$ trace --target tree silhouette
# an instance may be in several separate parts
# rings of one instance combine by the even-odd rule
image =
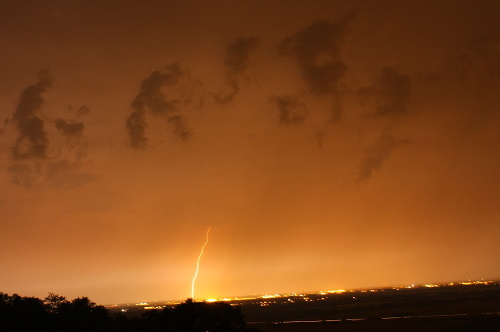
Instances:
[[[62,306],[63,307],[66,303],[70,303],[69,302],[64,296],[60,296],[56,294],[52,293],[48,293],[50,294],[44,299],[44,303],[46,308],[49,313],[55,314],[60,312]]]
[[[109,318],[108,311],[103,306],[99,306],[92,302],[86,297],[77,298],[70,302],[66,301],[62,301],[58,310],[59,319],[58,320],[60,324],[59,328],[66,331],[106,331],[109,327]]]
[[[50,293],[43,301],[35,297],[22,297],[16,294],[11,296],[0,292],[0,331],[57,332],[98,332],[102,331],[131,332],[139,331],[144,332],[218,332],[251,331],[246,326],[239,307],[234,307],[226,303],[220,302],[214,303],[194,302],[191,298],[174,307],[167,307],[162,310],[149,310],[143,313],[141,317],[129,318],[121,314],[111,316],[107,309],[91,301],[86,297],[77,298],[71,301],[60,295]]]
[[[227,303],[219,302],[215,303],[199,302],[195,302],[189,298],[187,301],[178,305],[172,311],[173,321],[172,331],[184,332],[191,331],[195,332],[210,331],[220,331],[222,332],[241,331],[245,330],[245,323],[239,307],[233,307]]]
[[[22,297],[16,294],[9,296],[6,294],[1,293],[0,300],[0,331],[48,331],[48,329],[50,318],[45,308],[43,301],[34,297]]]

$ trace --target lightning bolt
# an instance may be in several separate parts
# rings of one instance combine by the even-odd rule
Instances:
[[[209,240],[208,236],[211,228],[211,226],[210,226],[207,231],[206,234],[206,240],[202,247],[199,255],[197,261],[196,269],[192,282],[191,299],[194,299],[194,289],[195,281],[197,277],[198,274],[200,261],[204,251],[205,246],[207,245]]]

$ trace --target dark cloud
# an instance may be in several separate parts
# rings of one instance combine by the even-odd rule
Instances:
[[[251,53],[255,51],[259,43],[258,39],[254,37],[247,38],[239,38],[229,46],[226,52],[226,57],[225,64],[228,69],[227,74],[232,79],[236,78],[239,74],[244,73],[248,66]]]
[[[84,128],[85,128],[84,123],[80,122],[68,122],[62,119],[57,119],[55,123],[55,127],[56,127],[60,134],[68,138],[79,138],[82,136]]]
[[[126,125],[128,130],[130,143],[131,147],[135,149],[142,149],[146,148],[148,139],[145,136],[147,124],[146,123],[146,111],[143,109],[135,109],[129,116],[126,120]]]
[[[76,158],[61,158],[47,159],[43,161],[34,160],[14,163],[6,170],[10,173],[12,183],[26,188],[41,187],[50,187],[61,190],[71,189],[95,180],[95,176],[89,173],[81,171],[82,164],[77,156]]]
[[[15,163],[6,169],[10,174],[12,183],[26,188],[30,188],[34,186],[38,181],[42,171],[40,163],[35,162],[33,163]]]
[[[7,170],[10,174],[12,183],[26,188],[41,187],[39,186],[51,187],[60,190],[65,190],[74,188],[95,180],[95,176],[80,170],[81,166],[79,162],[72,161],[65,159],[43,162],[34,161],[30,162],[16,163],[10,166]]]
[[[74,111],[77,117],[80,117],[85,116],[90,113],[90,108],[86,105],[84,105],[77,107],[71,105],[66,108],[70,111]]]
[[[74,150],[74,154],[77,160],[81,160],[86,156],[87,144],[83,136],[83,132],[85,127],[83,122],[72,122],[66,121],[62,119],[56,119],[55,126],[60,134],[66,139],[66,145],[70,150]]]
[[[374,101],[375,111],[368,114],[373,115],[384,115],[405,113],[407,110],[407,105],[411,95],[412,89],[411,80],[409,76],[400,72],[393,68],[384,66],[378,79],[373,85],[360,89],[360,94],[366,96]]]
[[[188,140],[191,135],[191,133],[186,126],[185,123],[184,117],[181,115],[176,115],[168,118],[168,122],[173,126],[173,130],[176,137],[181,140]]]
[[[45,176],[46,176],[46,182],[56,189],[66,190],[78,187],[84,184],[95,180],[95,176],[84,172],[81,172],[79,163],[70,162],[69,160],[61,160],[53,162],[47,164]]]
[[[318,95],[331,94],[337,92],[339,81],[347,70],[347,65],[340,59],[341,47],[344,37],[347,25],[347,21],[340,23],[335,23],[328,20],[317,20],[307,27],[293,35],[285,38],[278,47],[279,51],[283,55],[296,57],[298,65],[301,70],[303,78],[307,84],[310,91]]]
[[[77,110],[77,112],[76,110],[78,116],[82,116],[86,115],[90,112],[90,108],[88,106],[84,105],[80,106]]]
[[[309,92],[317,96],[330,96],[332,100],[330,121],[335,122],[341,120],[343,100],[340,81],[344,76],[348,69],[347,65],[341,58],[341,47],[344,41],[345,34],[349,24],[357,16],[357,12],[353,11],[344,19],[339,22],[334,22],[325,19],[321,20],[317,20],[305,28],[299,31],[294,35],[284,38],[278,46],[279,53],[284,56],[291,56],[295,57],[303,79],[308,87]]]
[[[165,115],[173,111],[179,100],[168,100],[163,90],[164,87],[173,86],[178,83],[181,75],[183,74],[178,64],[171,64],[166,68],[167,72],[163,73],[157,71],[153,72],[149,77],[143,80],[140,86],[140,92],[132,102],[132,107],[134,110],[143,109],[147,109],[152,112],[156,113],[160,115]]]
[[[49,144],[49,135],[45,128],[44,118],[51,118],[41,113],[44,102],[43,95],[51,85],[51,81],[46,71],[42,71],[36,84],[29,86],[22,91],[16,108],[13,115],[12,120],[18,130],[19,134],[11,151],[12,163],[7,169],[10,174],[13,183],[27,188],[42,185],[54,186],[60,189],[73,187],[89,180],[91,176],[77,171],[81,166],[81,162],[87,153],[87,145],[84,135],[85,123],[58,119],[54,120],[54,127],[64,140],[65,144],[60,146],[61,141],[51,139]],[[55,155],[48,157],[49,147],[53,148],[56,144],[54,151],[60,150]],[[62,182],[67,183],[62,186]]]
[[[190,132],[187,127],[183,116],[179,114],[180,110],[180,106],[184,106],[193,102],[193,83],[190,78],[188,72],[180,67],[179,63],[172,63],[166,67],[165,72],[155,71],[150,76],[143,80],[140,86],[140,92],[131,103],[132,111],[126,121],[126,126],[128,131],[130,144],[134,149],[143,149],[147,147],[146,128],[147,128],[146,115],[149,113],[166,119],[167,123],[171,124],[174,135],[181,140],[185,140],[190,136]]]
[[[24,160],[33,158],[42,159],[46,159],[49,140],[44,125],[44,121],[37,115],[44,104],[44,100],[43,95],[51,85],[51,80],[46,71],[39,72],[39,79],[36,84],[28,86],[22,91],[17,106],[13,115],[12,120],[15,124],[18,130],[19,134],[15,144],[12,148],[11,152],[13,160]]]
[[[254,53],[258,46],[260,41],[254,37],[250,37],[246,38],[239,38],[235,41],[227,48],[226,53],[225,65],[227,69],[226,74],[226,81],[230,91],[223,93],[215,94],[215,101],[220,104],[225,104],[233,100],[235,96],[240,90],[240,79],[245,78],[245,73],[249,65],[250,56]]]
[[[272,96],[270,101],[276,104],[279,112],[279,118],[280,124],[289,125],[297,125],[301,124],[306,120],[308,113],[307,109],[306,104],[297,101],[296,96],[285,95],[283,96]]]
[[[407,143],[407,140],[403,139],[396,138],[386,133],[382,133],[380,137],[375,141],[373,145],[365,149],[365,153],[364,157],[360,163],[358,175],[356,181],[357,183],[364,182],[368,181],[372,176],[373,172],[376,170],[380,170],[384,162],[389,159],[394,149],[399,146]]]

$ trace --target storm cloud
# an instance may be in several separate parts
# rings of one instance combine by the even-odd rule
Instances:
[[[84,105],[81,106],[77,108],[79,109],[76,110],[77,116],[82,116],[86,115],[90,112],[90,108],[88,106]]]
[[[270,101],[276,104],[279,112],[279,120],[280,124],[289,125],[295,125],[302,124],[306,120],[308,112],[307,109],[306,104],[298,101],[295,96],[287,95],[281,96],[272,96]]]
[[[60,190],[66,190],[75,188],[83,185],[96,179],[96,176],[86,172],[81,172],[79,163],[71,162],[70,160],[62,159],[47,164],[45,173],[46,181],[53,187]]]
[[[243,79],[248,79],[245,75],[246,72],[250,63],[250,57],[256,50],[260,42],[258,38],[254,37],[249,37],[247,38],[239,38],[229,45],[226,51],[225,65],[226,69],[226,83],[229,89],[227,92],[222,92],[215,95],[215,102],[221,104],[225,104],[233,100],[240,89],[240,81]]]
[[[391,157],[393,150],[400,145],[408,143],[408,141],[400,138],[396,138],[391,135],[383,132],[378,139],[374,143],[374,144],[365,149],[364,156],[359,165],[359,169],[356,181],[357,183],[366,182],[372,177],[374,171],[381,169],[384,162]]]
[[[146,131],[147,127],[146,117],[148,113],[165,119],[172,127],[172,131],[175,137],[181,140],[187,140],[191,134],[185,123],[184,118],[180,113],[180,107],[191,103],[193,99],[192,83],[188,72],[180,67],[179,63],[172,63],[166,67],[164,72],[154,71],[150,76],[143,80],[140,86],[140,90],[138,94],[131,103],[132,112],[125,121],[129,137],[129,141],[132,148],[137,149],[143,149],[147,147],[148,140],[146,136]]]
[[[82,135],[85,127],[83,122],[71,122],[61,119],[57,119],[55,123],[55,126],[58,130],[60,134],[66,137],[71,139],[76,138],[80,138]]]
[[[168,118],[168,122],[172,125],[175,136],[176,137],[181,140],[187,140],[191,136],[191,132],[189,130],[186,126],[184,118],[182,115],[175,115]]]
[[[147,144],[146,131],[147,124],[146,123],[146,113],[145,109],[135,109],[128,117],[126,120],[126,124],[129,136],[129,142],[132,148],[137,149],[142,149],[146,148]]]
[[[43,184],[61,189],[73,188],[93,178],[89,174],[80,172],[81,163],[87,154],[87,142],[84,136],[85,124],[81,122],[58,118],[52,122],[59,135],[59,139],[55,132],[46,127],[44,119],[50,119],[49,112],[41,112],[45,102],[43,95],[52,84],[47,72],[40,71],[37,84],[28,86],[21,92],[17,106],[12,117],[12,122],[16,127],[18,134],[14,145],[11,149],[11,164],[6,168],[10,174],[12,183],[28,188]],[[88,108],[78,108],[75,113],[80,116],[88,112]]]
[[[15,144],[11,150],[13,160],[23,160],[35,158],[38,159],[45,159],[47,156],[47,152],[49,141],[44,122],[39,114],[45,102],[43,95],[52,84],[51,80],[45,70],[39,73],[38,82],[25,88],[21,93],[17,106],[13,115],[12,120],[15,124],[18,130],[19,134]]]
[[[66,140],[66,145],[69,149],[74,151],[74,154],[77,160],[80,160],[86,156],[87,144],[84,138],[83,134],[85,126],[83,122],[74,122],[68,121],[61,119],[56,119],[55,126],[58,131]]]
[[[380,116],[405,113],[407,110],[407,105],[411,95],[412,89],[411,84],[411,80],[409,76],[400,72],[394,68],[385,66],[381,71],[380,75],[377,80],[373,85],[360,89],[360,94],[366,96],[372,100],[373,100],[375,111],[368,112],[371,115]]]
[[[357,12],[353,11],[339,22],[335,22],[325,19],[317,20],[305,28],[290,36],[284,38],[278,46],[279,53],[283,56],[294,57],[300,70],[302,78],[306,85],[309,92],[316,96],[328,96],[332,99],[330,109],[330,122],[338,122],[342,116],[343,96],[340,82],[348,70],[348,65],[342,60],[341,51],[347,29],[351,21],[357,16]]]
[[[280,54],[286,56],[294,56],[301,71],[302,76],[308,87],[309,91],[317,95],[331,94],[337,92],[339,80],[343,77],[348,67],[341,59],[341,46],[344,39],[346,28],[346,23],[337,23],[326,20],[317,20],[307,27],[301,30],[295,34],[282,40],[278,47]]]

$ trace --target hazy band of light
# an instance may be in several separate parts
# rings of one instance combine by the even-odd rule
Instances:
[[[207,245],[209,240],[208,235],[211,228],[211,226],[210,226],[207,231],[206,234],[206,240],[204,244],[201,249],[200,253],[197,260],[196,270],[194,276],[192,280],[192,287],[191,294],[191,298],[194,299],[194,285],[198,274],[200,261],[204,251],[205,246]]]

